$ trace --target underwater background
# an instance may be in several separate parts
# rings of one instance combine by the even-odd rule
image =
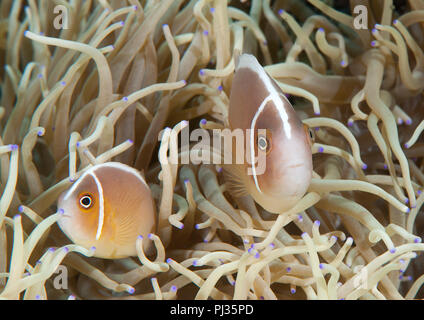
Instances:
[[[9,299],[313,299],[422,299],[424,276],[421,238],[423,234],[424,143],[421,135],[424,128],[423,94],[424,84],[424,0],[248,0],[72,0],[0,0],[0,118],[0,299]],[[229,127],[230,99],[238,60],[243,53],[252,54],[289,100],[298,117],[313,136],[311,146],[313,171],[308,189],[291,207],[273,213],[248,192],[233,189],[237,175],[230,174],[222,164],[211,161],[214,156],[198,146],[199,137],[186,139],[190,132],[212,133]],[[105,205],[102,215],[65,229],[60,220],[76,212],[58,205],[59,200],[84,185],[87,176],[102,194]],[[145,227],[147,233],[133,239],[132,254],[123,254],[120,235],[110,236],[104,245],[96,220],[116,225],[118,213],[125,215],[125,225]],[[154,223],[136,219],[129,204],[113,195],[128,195],[139,187],[143,196],[142,210]],[[119,172],[107,184],[96,167],[106,168],[110,162],[118,163],[140,183],[134,185]],[[97,238],[84,239],[85,224],[94,223]],[[107,257],[99,253],[101,245],[117,248]],[[296,145],[282,150],[283,154],[298,152]],[[174,161],[189,153],[190,162]],[[284,206],[285,198],[274,197],[273,201]],[[246,90],[246,96],[254,100],[256,92]],[[80,206],[93,205],[80,198]],[[236,118],[244,119],[247,113],[240,112]],[[81,238],[71,236],[80,230]]]

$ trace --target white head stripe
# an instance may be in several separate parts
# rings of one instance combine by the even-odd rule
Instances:
[[[90,174],[93,178],[96,184],[99,196],[99,219],[98,226],[96,234],[96,240],[99,240],[102,231],[104,220],[104,198],[103,189],[100,182],[98,178],[94,172],[90,172]]]

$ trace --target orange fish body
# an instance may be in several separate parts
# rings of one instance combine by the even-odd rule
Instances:
[[[150,189],[141,175],[138,171],[124,164],[115,162],[109,162],[91,167],[73,184],[71,188],[61,195],[58,202],[58,208],[64,210],[63,216],[58,222],[60,228],[73,242],[86,248],[96,247],[95,257],[116,259],[136,255],[136,240],[139,235],[146,236],[154,230],[156,222],[155,204],[152,198]]]
[[[303,125],[292,106],[277,84],[265,71],[253,55],[244,54],[240,56],[233,80],[230,96],[229,117],[230,130],[241,129],[246,132],[250,129],[246,139],[246,152],[260,160],[259,153],[265,160],[265,170],[260,173],[247,159],[244,165],[227,166],[227,170],[234,179],[233,183],[242,187],[252,196],[257,203],[270,212],[281,213],[291,208],[301,199],[308,189],[312,175],[312,132],[307,126]],[[249,168],[251,173],[246,172]]]

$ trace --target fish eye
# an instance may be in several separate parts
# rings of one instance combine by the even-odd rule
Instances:
[[[91,195],[89,194],[85,194],[81,196],[79,202],[80,206],[85,209],[89,209],[93,204],[93,200]]]
[[[315,135],[312,129],[310,128],[308,128],[308,131],[311,141],[314,141],[315,139]]]
[[[266,152],[268,154],[271,149],[271,146],[269,137],[264,135],[258,135],[257,143],[259,150]]]
[[[268,142],[266,138],[267,137],[261,136],[259,136],[258,139],[258,146],[260,150],[265,151],[266,151],[268,146]]]

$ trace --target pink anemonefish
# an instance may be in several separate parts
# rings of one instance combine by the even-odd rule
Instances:
[[[245,132],[249,129],[251,130],[246,139],[246,150],[252,150],[257,159],[260,151],[264,157],[266,166],[263,174],[255,174],[255,165],[245,159],[244,164],[237,164],[224,166],[228,179],[230,189],[240,196],[250,194],[256,202],[269,212],[276,213],[281,213],[293,207],[303,196],[309,187],[312,176],[312,155],[311,148],[314,136],[312,130],[302,123],[292,106],[280,88],[253,56],[248,54],[242,54],[239,58],[232,84],[229,107],[229,124],[231,130],[241,129]],[[261,134],[259,129],[265,129],[266,134]],[[254,158],[252,153],[249,159]],[[249,175],[247,169],[251,169]]]
[[[58,198],[58,208],[64,210],[64,214],[58,222],[60,228],[73,242],[87,248],[96,247],[94,257],[114,259],[137,255],[136,250],[136,240],[139,235],[145,237],[154,230],[156,222],[156,215],[155,206],[150,189],[143,177],[136,169],[115,161],[96,165],[86,170],[78,180]],[[144,250],[148,250],[147,242],[144,242]]]

